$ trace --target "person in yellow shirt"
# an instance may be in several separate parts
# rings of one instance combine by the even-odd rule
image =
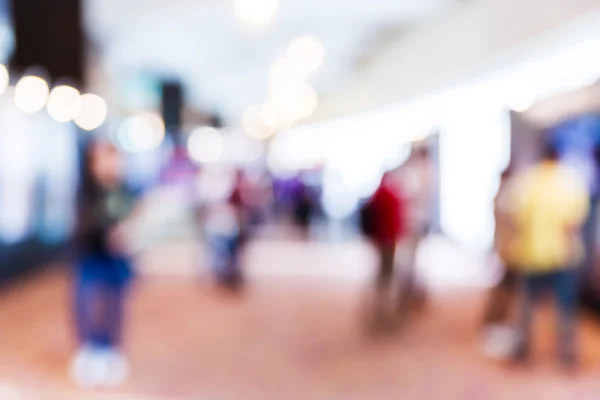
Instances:
[[[559,314],[558,338],[559,342],[559,359],[567,366],[573,366],[577,359],[575,346],[576,320],[576,309],[578,293],[578,267],[583,259],[584,253],[580,232],[588,213],[589,205],[589,191],[585,183],[578,173],[567,166],[560,163],[557,149],[549,144],[544,151],[543,161],[518,175],[511,193],[513,218],[518,234],[513,261],[523,281],[523,304],[520,317],[520,338],[516,353],[517,360],[522,361],[529,356],[531,322],[534,303],[544,290],[551,290],[557,299]]]

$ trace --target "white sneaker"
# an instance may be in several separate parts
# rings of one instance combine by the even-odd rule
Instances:
[[[102,356],[106,371],[103,382],[105,387],[115,387],[123,383],[127,378],[129,374],[129,365],[125,357],[116,349],[110,349],[104,351]]]
[[[96,364],[97,352],[91,345],[84,345],[78,352],[71,364],[70,369],[70,374],[73,380],[81,387],[87,389],[93,389],[99,387],[99,376]]]
[[[117,386],[126,380],[129,370],[127,361],[118,350],[97,348],[90,346],[84,346],[78,353],[71,366],[71,376],[79,386],[85,389],[110,388]]]
[[[493,358],[504,358],[509,357],[513,354],[518,342],[518,333],[513,327],[506,325],[494,325],[486,329],[483,348],[484,354]]]

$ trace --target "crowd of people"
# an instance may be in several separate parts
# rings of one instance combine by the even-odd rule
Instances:
[[[91,139],[85,146],[82,165],[82,173],[76,241],[74,304],[74,316],[77,335],[81,346],[71,365],[71,375],[81,386],[91,388],[117,385],[128,376],[128,363],[121,349],[125,304],[129,287],[135,275],[132,260],[137,250],[135,246],[136,225],[149,208],[143,196],[129,190],[125,178],[126,172],[123,156],[111,142],[100,139]],[[196,231],[201,235],[195,239],[208,249],[211,271],[217,284],[229,293],[240,294],[245,286],[245,278],[240,258],[248,241],[263,222],[275,202],[278,207],[271,214],[284,214],[299,227],[303,237],[307,239],[309,227],[316,211],[314,194],[299,177],[276,183],[263,173],[255,173],[231,166],[221,166],[213,170],[208,167],[198,170],[193,174],[185,173],[179,165],[175,179],[189,181],[194,189],[182,192],[196,199],[191,202],[194,209]],[[175,156],[181,155],[175,150]]]
[[[524,362],[530,354],[532,317],[536,303],[544,292],[551,292],[557,300],[559,317],[557,331],[559,359],[564,366],[576,366],[577,307],[580,267],[587,257],[581,234],[590,206],[590,194],[580,175],[561,160],[558,149],[547,144],[542,160],[537,164],[520,170],[509,168],[503,173],[494,205],[496,224],[494,253],[503,265],[503,275],[491,290],[482,317],[486,352]],[[143,204],[125,185],[123,157],[111,143],[95,140],[87,145],[84,159],[77,238],[78,248],[75,273],[75,324],[81,347],[72,364],[71,373],[75,380],[85,388],[120,384],[127,375],[128,363],[121,350],[124,306],[133,276],[131,238],[136,217],[143,212]],[[421,242],[435,227],[433,204],[431,155],[427,149],[417,147],[404,165],[383,174],[380,184],[372,196],[364,201],[357,212],[360,230],[376,250],[379,259],[367,327],[371,333],[379,334],[393,331],[405,325],[412,313],[426,303],[426,289],[418,278],[416,256]],[[224,176],[222,170],[211,178],[227,189],[218,191],[209,185],[203,188],[209,193],[196,203],[196,223],[209,250],[211,267],[217,283],[226,290],[240,294],[246,283],[240,257],[250,239],[270,213],[276,215],[284,209],[306,234],[311,219],[318,213],[318,199],[313,190],[297,178],[282,182],[233,168]],[[204,171],[204,178],[209,179],[210,171]]]

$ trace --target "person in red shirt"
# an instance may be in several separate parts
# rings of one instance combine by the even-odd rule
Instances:
[[[387,304],[394,275],[395,256],[397,242],[404,236],[406,229],[406,209],[405,202],[401,194],[401,188],[394,180],[392,174],[388,172],[383,177],[380,185],[367,204],[370,226],[367,235],[377,249],[379,257],[379,264],[376,281],[376,313],[375,320],[377,325],[384,323],[388,320],[385,309]]]

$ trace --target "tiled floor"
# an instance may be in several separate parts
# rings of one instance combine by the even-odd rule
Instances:
[[[515,368],[485,359],[480,354],[477,325],[483,295],[478,289],[442,288],[438,285],[428,307],[404,332],[385,339],[373,340],[366,337],[361,325],[369,268],[365,264],[371,255],[359,245],[325,245],[298,243],[280,247],[260,242],[248,255],[252,284],[244,297],[236,298],[217,291],[207,282],[187,274],[170,275],[162,271],[141,276],[131,295],[126,343],[132,364],[132,377],[118,392],[92,393],[79,391],[71,384],[66,373],[69,358],[75,349],[69,314],[69,280],[66,272],[56,271],[0,294],[0,399],[250,399],[528,399],[600,399],[600,329],[590,320],[584,321],[582,338],[583,368],[577,375],[567,375],[554,365],[552,354],[552,331],[551,316],[544,311],[539,324],[535,363],[527,368]],[[180,264],[191,263],[192,258],[184,256],[184,247],[173,246],[160,251],[142,262],[142,268],[150,262]],[[345,275],[344,270],[353,279],[338,279]]]

